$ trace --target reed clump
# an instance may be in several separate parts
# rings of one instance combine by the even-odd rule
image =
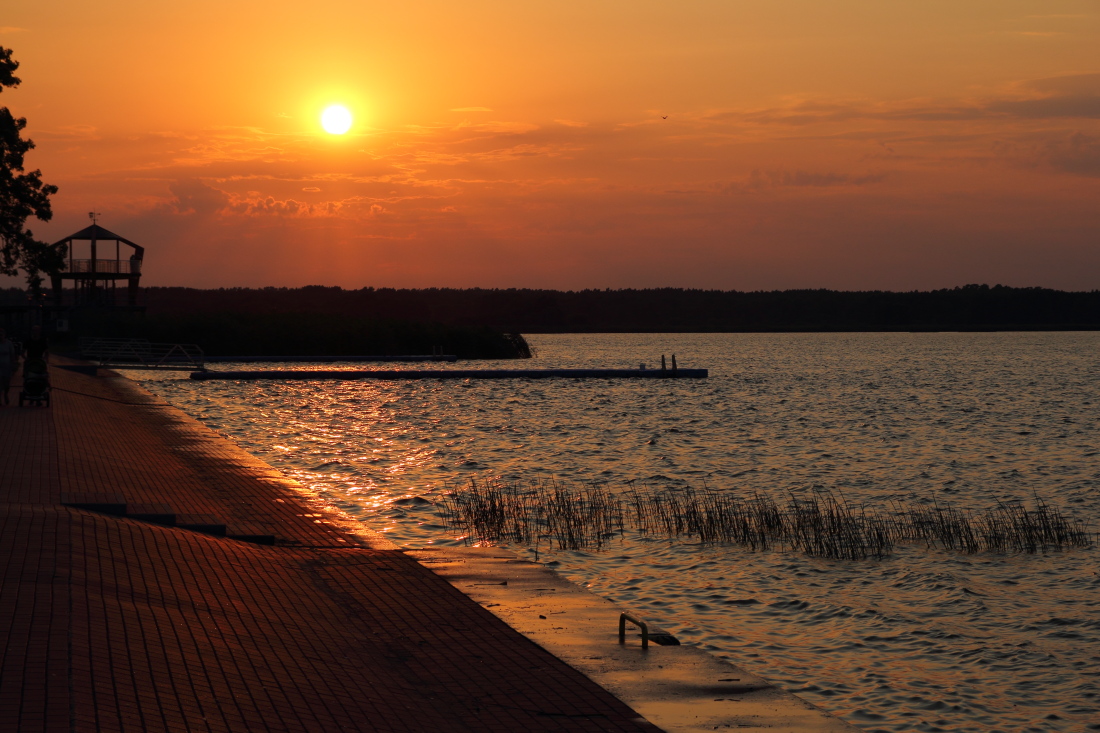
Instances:
[[[1010,552],[1035,553],[1048,549],[1086,547],[1092,544],[1092,536],[1085,525],[1075,518],[1067,516],[1059,509],[1050,505],[1040,497],[1034,496],[1030,507],[1019,501],[999,502],[994,507],[978,512],[940,504],[933,499],[932,503],[924,506],[899,506],[897,514],[907,520],[899,525],[905,540],[921,541],[947,549],[967,553],[986,552]]]
[[[465,487],[447,494],[440,513],[448,526],[480,542],[507,542],[537,546],[544,538],[561,549],[580,550],[601,550],[616,533],[625,533],[623,501],[617,496],[598,484],[577,487],[552,480],[544,480],[527,485],[471,480]]]
[[[975,511],[932,500],[921,504],[895,501],[882,509],[849,503],[843,496],[821,487],[790,493],[784,502],[758,492],[745,496],[703,488],[652,489],[631,484],[618,492],[605,484],[576,485],[550,479],[522,483],[477,479],[447,494],[440,510],[444,523],[469,541],[492,544],[505,542],[539,547],[543,544],[569,550],[603,550],[613,539],[629,532],[661,538],[746,547],[754,551],[785,549],[823,558],[853,560],[887,557],[898,543],[919,543],[961,553],[998,552],[1034,553],[1046,550],[1091,546],[1093,537],[1084,524],[1036,496],[1029,507],[1021,502],[1001,502],[986,511]]]

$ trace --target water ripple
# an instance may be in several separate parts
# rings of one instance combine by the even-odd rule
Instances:
[[[680,365],[710,367],[712,378],[700,381],[366,382],[195,382],[162,374],[138,375],[148,387],[293,477],[334,505],[407,546],[459,543],[440,524],[433,501],[450,485],[471,476],[522,480],[541,475],[581,481],[644,481],[656,486],[695,486],[781,494],[788,488],[822,483],[858,503],[916,496],[984,509],[999,500],[1030,498],[1032,492],[1100,526],[1099,333],[1020,334],[566,335],[531,337],[540,357],[533,367],[637,366],[675,351]],[[539,557],[578,582],[660,623],[681,638],[746,666],[869,731],[1100,730],[1100,552],[1088,550],[1025,556],[989,555],[964,556],[907,545],[882,561],[849,562],[632,538],[602,554],[561,551]]]

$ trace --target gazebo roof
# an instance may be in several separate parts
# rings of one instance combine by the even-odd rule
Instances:
[[[85,228],[60,240],[56,244],[60,244],[69,242],[73,240],[114,240],[128,245],[134,248],[139,258],[143,255],[144,248],[131,241],[104,228],[95,223]]]

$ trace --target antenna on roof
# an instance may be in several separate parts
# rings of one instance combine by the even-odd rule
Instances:
[[[89,218],[92,220],[93,224],[97,224],[97,217],[102,213],[93,211],[88,213]]]

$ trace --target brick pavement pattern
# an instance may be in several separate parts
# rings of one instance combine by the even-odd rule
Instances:
[[[330,517],[318,514],[280,474],[128,382],[109,375],[94,377],[64,371],[54,366],[52,408],[0,408],[0,731],[656,731],[617,698],[518,633],[399,550],[375,549]],[[120,494],[130,503],[169,505],[177,513],[214,514],[230,526],[247,526],[274,535],[276,546],[263,546],[61,505],[62,494]]]

